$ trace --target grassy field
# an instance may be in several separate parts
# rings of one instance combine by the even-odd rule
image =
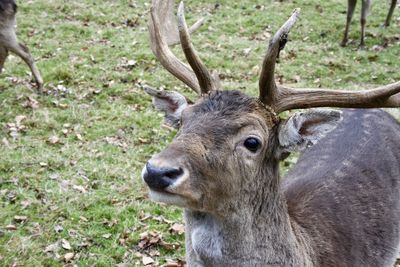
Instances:
[[[150,99],[141,89],[144,84],[176,90],[194,99],[194,93],[167,73],[158,63],[149,48],[147,29],[149,1],[41,0],[19,1],[18,26],[18,37],[29,46],[45,81],[45,94],[38,96],[30,80],[28,68],[16,57],[9,57],[0,79],[0,266],[110,266],[161,265],[168,261],[177,262],[184,257],[181,209],[160,205],[150,202],[140,176],[141,169],[150,156],[163,148],[176,133],[161,127],[162,115],[153,110]],[[343,33],[347,0],[311,1],[196,1],[185,1],[189,23],[204,15],[209,16],[206,24],[193,38],[194,44],[209,68],[219,71],[225,89],[239,89],[256,96],[260,64],[270,36],[288,17],[296,6],[302,9],[301,20],[293,30],[277,69],[279,80],[294,87],[323,87],[343,89],[364,89],[400,80],[400,8],[395,10],[391,26],[387,29],[382,28],[389,3],[373,2],[367,28],[367,51],[357,51],[359,31],[359,6],[352,25],[349,47],[345,48],[339,46]],[[179,49],[175,48],[176,54],[183,56]],[[398,109],[392,112],[400,118]],[[291,157],[285,167],[293,162]]]

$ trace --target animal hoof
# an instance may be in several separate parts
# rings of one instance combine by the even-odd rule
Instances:
[[[361,51],[365,51],[366,49],[366,48],[365,44],[361,44],[358,46],[358,50]]]

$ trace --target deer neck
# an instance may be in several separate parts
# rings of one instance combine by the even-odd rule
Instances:
[[[186,249],[188,266],[311,266],[311,250],[306,249],[307,238],[296,223],[291,220],[287,211],[286,202],[283,194],[279,188],[278,162],[273,167],[269,166],[265,174],[273,179],[257,179],[265,182],[261,185],[255,185],[255,189],[243,194],[243,198],[232,206],[226,216],[219,216],[209,213],[190,210],[185,210],[186,230]]]

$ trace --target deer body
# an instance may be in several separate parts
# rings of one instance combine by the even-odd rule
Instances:
[[[296,108],[325,107],[369,108],[384,107],[400,107],[400,82],[365,91],[348,92],[325,89],[295,89],[277,85],[274,79],[275,63],[280,50],[284,47],[290,30],[298,18],[298,8],[272,38],[262,65],[258,98],[250,97],[238,91],[222,91],[216,75],[211,74],[197,55],[190,41],[189,31],[185,21],[182,1],[178,9],[178,29],[182,47],[191,68],[179,60],[168,47],[166,34],[176,29],[165,27],[172,14],[173,1],[169,0],[167,10],[165,0],[152,0],[150,27],[152,48],[164,67],[202,96],[195,103],[176,92],[156,90],[148,87],[144,90],[153,97],[153,104],[166,114],[164,122],[180,130],[169,146],[148,161],[142,171],[142,177],[148,186],[150,198],[155,201],[185,207],[186,237],[186,257],[189,266],[225,266],[336,267],[393,266],[400,241],[400,124],[383,111],[317,109],[293,114],[286,120],[280,119],[277,113]],[[279,176],[279,162],[291,152],[306,149],[297,164],[282,182]]]
[[[240,179],[240,188],[232,202],[225,203],[216,209],[218,214],[190,209],[185,209],[186,235],[186,245],[188,266],[339,266],[347,267],[362,266],[388,266],[392,267],[398,252],[400,239],[400,125],[385,112],[378,110],[369,111],[353,110],[344,112],[343,120],[336,129],[303,153],[298,162],[281,185],[278,170],[278,160],[270,158],[265,160],[265,165],[254,173],[244,172]],[[168,149],[161,154],[162,159],[164,153],[177,158],[188,156],[174,154]],[[277,133],[269,133],[271,143],[277,143]],[[235,182],[238,178],[224,177],[223,181]],[[230,188],[231,184],[219,184],[217,188]],[[225,174],[231,173],[225,167],[219,166]],[[218,133],[209,137],[218,139]],[[205,184],[195,184],[202,188]],[[246,165],[239,161],[238,165]],[[383,139],[386,145],[381,145]],[[213,201],[218,202],[218,196]],[[248,177],[252,175],[262,177]]]
[[[14,0],[0,0],[0,74],[2,70],[9,51],[14,53],[23,59],[30,68],[38,86],[39,90],[43,87],[43,81],[39,71],[36,66],[34,62],[33,58],[28,49],[25,45],[19,43],[16,35],[15,30],[16,23],[15,16],[17,12],[17,6]]]
[[[343,113],[343,120],[338,127],[312,147],[304,152],[297,163],[284,180],[283,189],[287,203],[290,218],[301,226],[310,238],[316,261],[318,266],[388,266],[392,267],[399,250],[400,234],[400,125],[388,114],[380,110],[352,110]]]

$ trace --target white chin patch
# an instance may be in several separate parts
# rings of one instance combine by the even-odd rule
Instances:
[[[168,193],[164,193],[156,191],[154,191],[150,189],[149,194],[150,199],[156,202],[159,202],[171,205],[174,205],[182,207],[187,207],[187,201],[182,197],[178,195]]]

